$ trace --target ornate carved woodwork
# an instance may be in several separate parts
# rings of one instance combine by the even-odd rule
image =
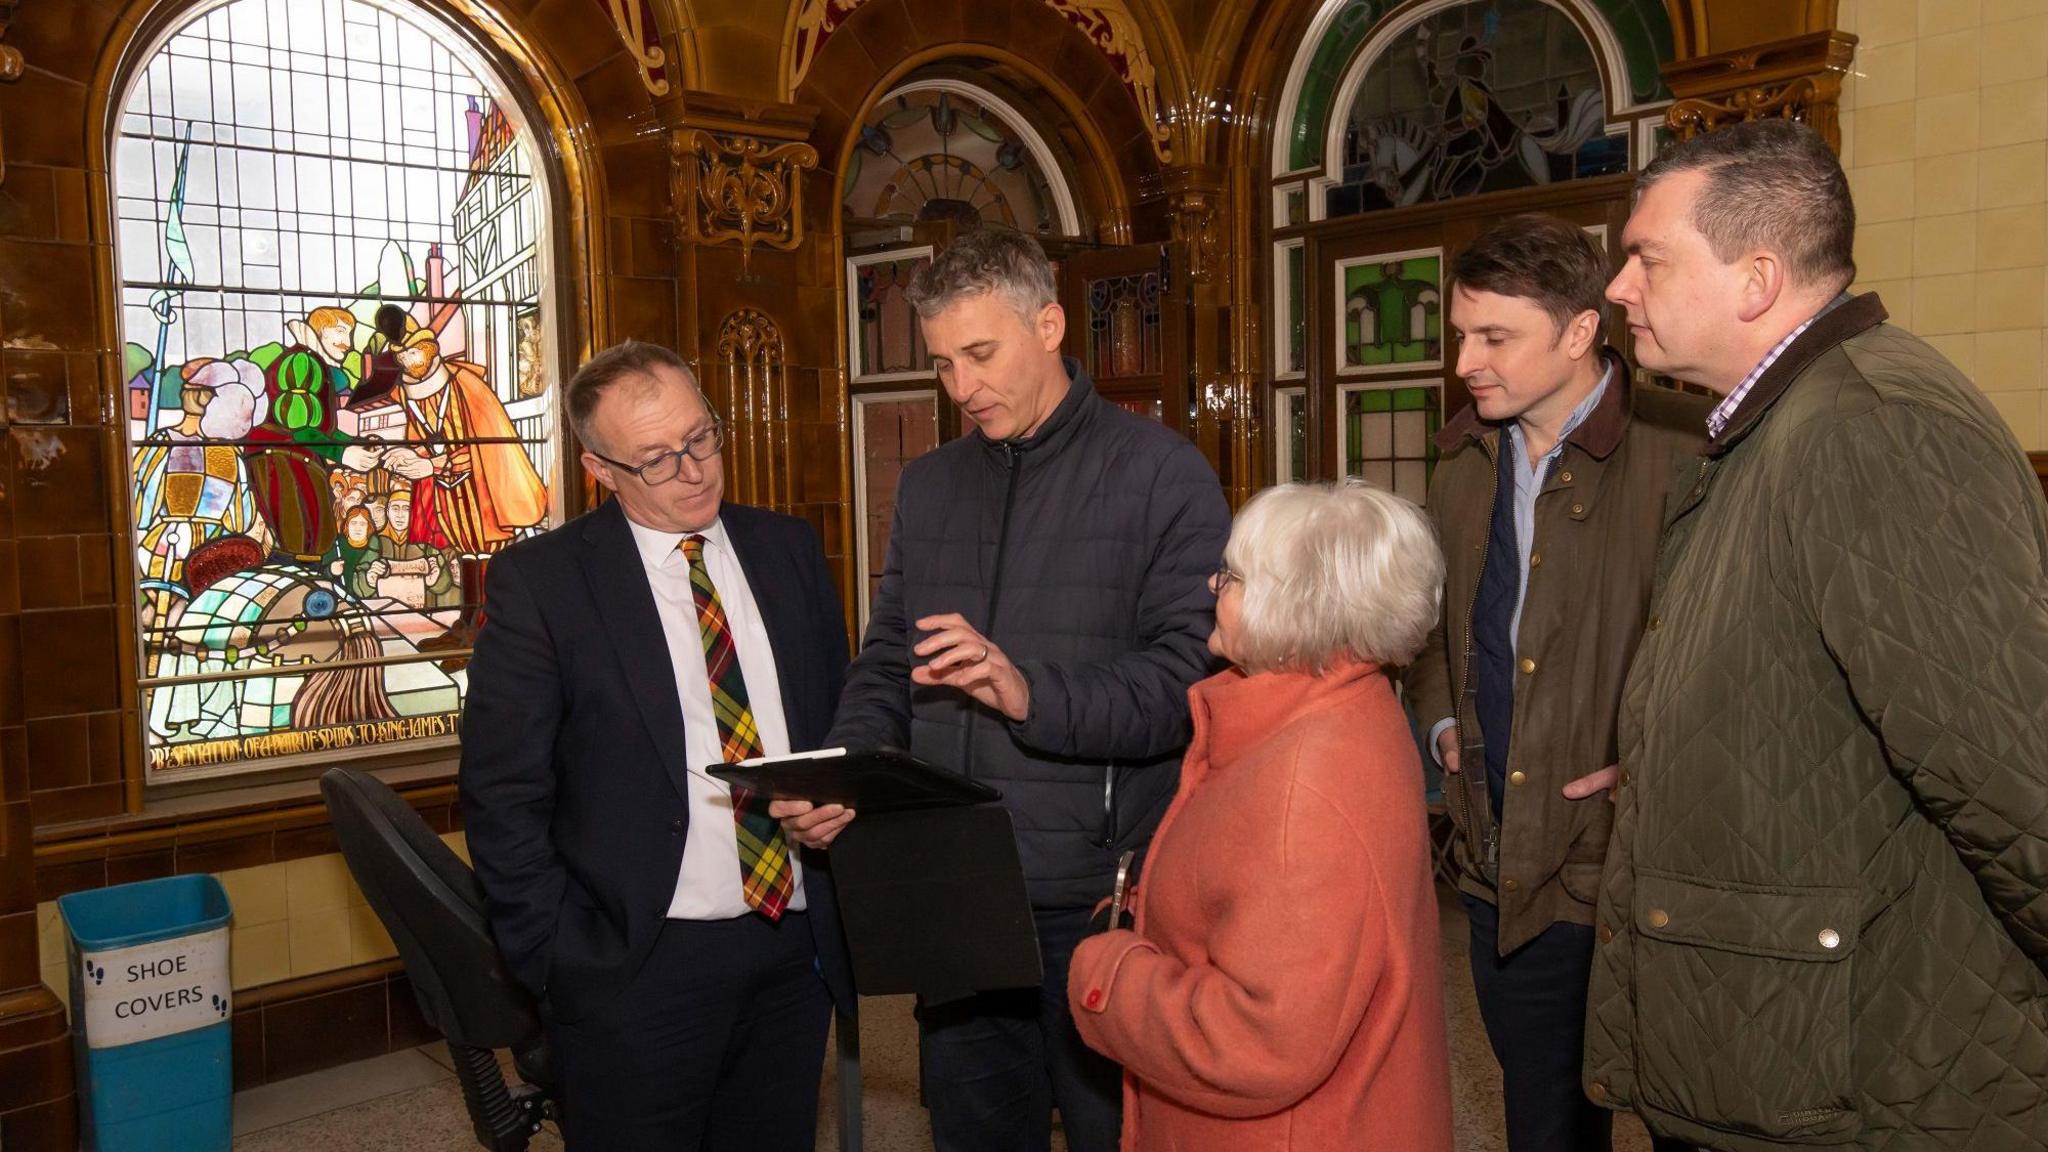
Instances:
[[[1670,63],[1662,71],[1676,99],[1665,114],[1668,128],[1681,140],[1734,123],[1777,117],[1800,120],[1813,126],[1838,152],[1840,148],[1839,102],[1842,80],[1852,61],[1856,37],[1845,32],[1821,31],[1772,42]]]

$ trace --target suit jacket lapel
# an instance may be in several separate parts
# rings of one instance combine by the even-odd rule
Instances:
[[[622,511],[614,500],[590,515],[584,530],[590,546],[582,551],[586,576],[605,629],[617,652],[632,693],[677,793],[688,801],[688,779],[683,721],[675,671],[668,651],[666,637],[640,555]]]
[[[776,662],[778,688],[787,731],[793,747],[802,747],[806,734],[806,718],[797,711],[796,679],[802,669],[798,656],[802,639],[800,612],[803,606],[799,598],[776,593],[796,586],[792,580],[794,558],[786,556],[768,540],[752,517],[728,504],[723,509],[723,523],[769,637],[772,657]]]

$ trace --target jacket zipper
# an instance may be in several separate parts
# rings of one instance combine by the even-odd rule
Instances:
[[[1000,595],[1010,527],[1021,468],[1021,454],[1015,445],[1006,441],[1002,445],[1007,475],[1005,495],[987,608],[983,629],[985,636],[993,632]],[[962,770],[968,779],[974,779],[972,743],[978,712],[970,705],[962,740]]]
[[[1116,840],[1117,827],[1115,813],[1115,765],[1112,760],[1105,765],[1104,776],[1103,826],[1101,839],[1103,848],[1113,848]]]
[[[1484,877],[1492,884],[1497,876],[1497,831],[1488,812],[1488,827],[1483,837],[1474,821],[1469,794],[1471,765],[1462,762],[1465,748],[1463,705],[1465,696],[1470,690],[1470,665],[1472,650],[1471,622],[1475,611],[1480,582],[1475,582],[1473,593],[1463,618],[1466,622],[1462,657],[1461,691],[1453,705],[1459,737],[1460,773],[1459,786],[1452,791],[1463,813],[1468,849],[1473,852]],[[1497,500],[1499,492],[1498,475],[1499,463],[1497,456],[1493,462],[1489,507]],[[1479,567],[1482,582],[1490,544],[1490,533],[1481,542]]]

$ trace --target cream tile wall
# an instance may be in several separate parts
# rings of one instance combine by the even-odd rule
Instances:
[[[2048,0],[1840,0],[1840,25],[1860,38],[1853,75],[1845,86],[1842,105],[1843,157],[1858,207],[1858,290],[1878,290],[1895,319],[1938,347],[1982,388],[2027,450],[2048,451]]]
[[[219,873],[234,912],[230,935],[232,982],[237,991],[394,957],[394,945],[350,877],[340,854],[329,855]],[[63,929],[54,901],[38,904],[40,960],[44,982],[68,1002],[69,982]],[[463,833],[455,832],[442,837],[466,862],[468,853]]]

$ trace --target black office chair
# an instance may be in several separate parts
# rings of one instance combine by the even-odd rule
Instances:
[[[372,775],[338,766],[325,772],[320,785],[341,850],[354,879],[394,942],[426,1021],[446,1039],[478,1141],[492,1152],[524,1152],[544,1119],[559,1119],[543,1029],[533,999],[507,972],[486,922],[484,893],[474,873],[395,792]],[[510,1049],[520,1085],[508,1086],[496,1055],[497,1049]]]
[[[561,1120],[543,1029],[532,998],[507,972],[487,924],[484,893],[474,873],[393,790],[365,772],[338,766],[325,772],[320,785],[342,851],[354,880],[394,941],[425,1018],[447,1041],[478,1140],[489,1152],[524,1152],[543,1120]],[[839,1094],[837,1122],[841,1152],[862,1152],[858,1026],[843,1014],[836,1019]],[[520,1085],[508,1086],[496,1057],[496,1049],[510,1049]]]

